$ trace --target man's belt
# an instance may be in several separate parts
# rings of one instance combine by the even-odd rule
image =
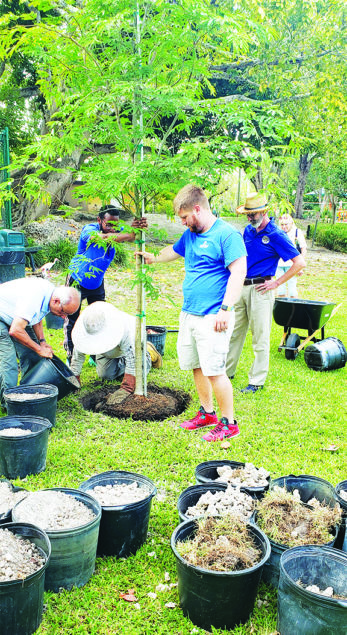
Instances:
[[[263,283],[267,280],[271,280],[272,278],[272,276],[262,276],[264,277],[246,278],[244,281],[244,285],[247,286],[255,284],[259,284]]]

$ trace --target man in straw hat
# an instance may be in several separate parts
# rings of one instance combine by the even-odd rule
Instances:
[[[98,301],[88,306],[79,317],[72,332],[72,337],[74,348],[71,364],[71,370],[79,379],[86,354],[96,355],[96,370],[99,377],[106,380],[122,379],[121,387],[112,397],[112,403],[122,403],[135,389],[135,338],[136,318],[103,301]],[[147,342],[147,374],[152,367],[158,368],[162,366],[162,357],[152,343]]]
[[[53,358],[53,348],[46,342],[43,330],[42,320],[50,312],[57,316],[64,317],[75,312],[80,303],[80,293],[77,289],[62,287],[55,287],[50,281],[39,278],[21,278],[6,282],[0,285],[0,396],[2,400],[3,390],[16,386],[18,381],[18,357],[22,378],[42,358]]]
[[[248,196],[244,205],[237,208],[238,213],[247,215],[249,222],[244,231],[244,239],[247,251],[247,273],[241,297],[235,306],[235,327],[230,341],[227,362],[227,373],[230,378],[234,376],[248,329],[252,331],[252,344],[255,358],[249,373],[249,384],[240,392],[247,393],[254,393],[264,385],[269,367],[270,336],[273,306],[275,297],[275,289],[302,270],[305,265],[305,260],[284,232],[277,227],[273,219],[268,217],[268,204],[265,194],[254,193]],[[274,276],[280,257],[285,261],[291,260],[292,264],[288,271],[275,280]]]
[[[175,244],[167,246],[156,256],[148,252],[138,252],[144,257],[147,264],[170,262],[180,257],[184,257],[186,274],[183,286],[184,300],[180,319],[177,349],[181,369],[193,371],[194,380],[200,402],[200,408],[195,417],[182,423],[181,427],[187,430],[193,430],[214,424],[215,428],[202,437],[207,441],[217,441],[237,436],[239,429],[233,413],[233,392],[225,370],[225,364],[229,341],[234,324],[234,315],[233,306],[240,295],[246,270],[246,253],[242,238],[237,230],[220,219],[216,218],[211,211],[207,197],[202,189],[194,185],[187,185],[179,192],[174,200],[174,209],[187,229]],[[213,406],[213,392],[221,412],[219,421]]]

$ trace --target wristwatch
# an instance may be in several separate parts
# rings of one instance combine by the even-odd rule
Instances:
[[[225,304],[222,304],[221,306],[221,310],[227,311],[231,311],[235,308],[234,307],[233,305],[229,306]]]

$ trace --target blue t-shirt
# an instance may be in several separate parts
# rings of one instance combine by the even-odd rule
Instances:
[[[276,271],[279,259],[281,258],[286,261],[299,255],[299,253],[284,231],[283,231],[276,226],[274,220],[271,218],[269,223],[259,232],[250,224],[246,226],[243,237],[247,251],[247,278],[251,278],[267,276],[274,276]]]
[[[70,263],[69,268],[72,277],[83,287],[87,289],[96,289],[101,285],[106,271],[115,256],[115,248],[110,246],[105,249],[93,243],[87,246],[89,240],[92,232],[100,231],[99,223],[95,222],[84,226],[81,233],[76,254],[72,259]]]
[[[182,310],[188,313],[196,315],[204,315],[218,312],[223,302],[225,291],[230,274],[228,267],[235,260],[246,255],[246,251],[241,234],[233,227],[229,225],[224,221],[217,219],[209,230],[203,233],[195,233],[187,229],[173,246],[174,251],[185,259],[185,269],[186,273],[183,285],[183,292],[184,300]]]

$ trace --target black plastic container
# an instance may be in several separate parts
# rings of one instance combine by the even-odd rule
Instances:
[[[94,487],[108,485],[137,483],[139,487],[148,490],[148,495],[143,500],[126,505],[118,506],[102,506],[102,513],[97,551],[98,556],[115,556],[119,558],[125,558],[134,553],[146,542],[152,499],[156,495],[157,488],[150,479],[142,475],[124,471],[108,471],[92,477],[80,485],[79,489],[86,492],[92,496]]]
[[[58,491],[71,496],[83,503],[95,513],[94,518],[84,525],[64,530],[46,530],[51,544],[51,559],[46,572],[45,583],[45,590],[57,592],[61,589],[70,589],[75,586],[80,588],[86,584],[94,572],[98,537],[101,514],[101,508],[98,502],[86,493],[75,489],[65,488],[49,488],[42,491]],[[21,503],[19,501],[12,510],[12,516],[15,521],[18,517],[18,509]]]
[[[36,545],[40,552],[45,558],[45,565],[35,573],[22,580],[0,582],[0,629],[1,635],[30,635],[36,631],[42,621],[45,571],[49,563],[51,550],[49,540],[47,534],[37,527],[30,524],[22,523],[10,523],[1,526],[1,529],[7,529],[13,533],[29,540]]]
[[[196,505],[196,504],[202,495],[209,491],[213,494],[220,491],[226,491],[227,485],[223,483],[204,483],[191,486],[185,489],[180,495],[177,502],[177,507],[179,515],[180,523],[192,519],[186,516],[186,512],[189,507]]]
[[[219,483],[223,481],[216,481],[219,475],[218,476],[217,468],[227,465],[232,469],[242,468],[245,466],[245,462],[240,462],[228,460],[211,460],[199,464],[195,470],[196,483]],[[243,485],[242,489],[249,492],[251,494],[255,494],[258,499],[262,498],[265,492],[269,489],[269,485],[271,480],[270,475],[267,479],[268,483],[266,486],[256,486],[252,487]]]
[[[297,489],[299,491],[302,502],[306,504],[313,497],[319,501],[333,507],[337,504],[333,486],[328,482],[318,477],[306,475],[294,476],[296,475],[289,475],[272,480],[270,486],[270,490],[276,486],[285,488],[287,491],[292,492]],[[281,544],[269,539],[271,546],[271,555],[263,570],[263,580],[277,588],[279,582],[280,560],[283,553],[289,549],[288,545]],[[337,540],[339,528],[334,527],[331,540],[327,544],[321,546],[334,546]],[[255,514],[255,523],[257,521]]]
[[[157,349],[161,356],[164,356],[165,342],[166,341],[167,329],[166,327],[158,326],[147,326],[146,329],[147,341],[150,341]],[[155,331],[155,333],[148,333],[148,329]]]
[[[180,556],[176,548],[176,542],[192,539],[196,533],[197,523],[192,519],[179,525],[172,534],[171,541],[171,547],[176,559],[176,564],[178,579],[178,591],[184,615],[189,617],[194,624],[206,630],[211,630],[212,627],[224,629],[232,629],[238,624],[246,622],[253,610],[258,587],[261,578],[263,567],[270,555],[270,544],[264,533],[252,525],[248,525],[249,530],[262,551],[263,556],[260,562],[251,568],[233,572],[220,572],[203,569],[190,564]]]
[[[300,580],[303,586],[315,584],[322,590],[332,586],[335,594],[347,597],[347,555],[334,549],[306,546],[287,550],[281,557],[279,590],[278,591],[278,611],[277,630],[283,635],[291,635],[298,633],[302,635],[345,635],[347,620],[347,600],[330,598],[308,591],[296,582]]]
[[[343,343],[338,339],[334,337],[329,337],[308,346],[307,346],[304,352],[304,358],[307,365],[310,369],[317,371],[328,371],[342,368],[345,366],[347,358],[347,352]]]
[[[49,431],[52,425],[49,420],[42,417],[16,417],[8,416],[0,419],[0,430],[7,428],[17,428],[31,431],[30,435],[20,436],[4,436],[0,435],[0,473],[9,478],[24,478],[30,474],[36,474],[43,471],[46,466],[46,461]]]
[[[80,386],[78,381],[70,370],[57,356],[53,355],[53,359],[43,358],[21,379],[21,385],[36,385],[46,383],[54,385],[58,388],[58,401],[72,392],[79,390]]]
[[[45,317],[46,325],[48,329],[58,330],[63,328],[65,319],[61,317],[53,314],[54,313],[49,312]]]
[[[344,552],[347,552],[347,528],[346,530],[347,522],[347,501],[341,497],[341,491],[347,492],[347,480],[339,482],[335,489],[335,492],[337,500],[343,510],[343,521],[340,528],[339,539],[339,547],[341,547]]]
[[[49,419],[53,426],[55,425],[58,394],[58,388],[50,384],[40,384],[32,386],[19,386],[5,390],[3,395],[8,415],[21,416],[39,416]],[[39,393],[44,396],[38,398],[21,401],[12,398],[11,394],[31,395],[35,393]]]

